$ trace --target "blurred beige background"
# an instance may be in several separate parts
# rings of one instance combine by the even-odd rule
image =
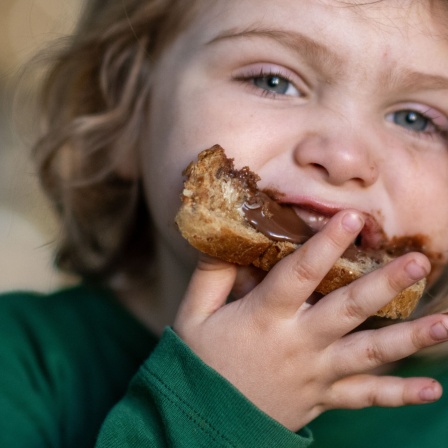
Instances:
[[[42,291],[47,291],[71,281],[71,279],[57,273],[52,266],[52,253],[57,232],[57,225],[49,208],[38,187],[32,165],[29,160],[29,150],[12,125],[11,92],[18,69],[49,42],[72,32],[84,0],[0,0],[0,241],[0,292],[12,289],[32,289]]]

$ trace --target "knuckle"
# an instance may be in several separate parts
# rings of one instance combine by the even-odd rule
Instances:
[[[395,277],[387,276],[387,285],[390,290],[395,293],[398,293],[405,288],[405,284],[404,286],[401,281]]]
[[[411,330],[410,337],[412,346],[416,349],[414,350],[417,351],[426,347],[430,344],[430,342],[423,332],[419,330],[419,329],[416,325],[412,325],[415,323],[411,323]]]
[[[350,321],[354,321],[365,320],[367,316],[364,309],[362,305],[359,301],[355,299],[355,297],[352,292],[348,292],[343,303],[343,309],[342,311],[344,316]]]
[[[369,389],[365,395],[364,398],[363,408],[368,408],[380,405],[380,401],[378,395],[378,390],[374,387],[370,389]]]
[[[366,347],[365,352],[366,358],[368,362],[372,367],[376,367],[384,364],[388,362],[388,361],[384,355],[382,350],[375,344],[371,344]]]
[[[397,277],[398,276],[387,275],[386,279],[388,288],[394,293],[398,293],[403,290],[406,286],[403,282],[401,278]]]
[[[315,280],[318,276],[316,271],[314,267],[309,263],[303,260],[301,260],[293,266],[293,273],[295,277],[301,281],[305,281],[303,282]]]
[[[347,243],[346,240],[341,240],[341,235],[339,234],[333,234],[329,233],[327,237],[327,241],[330,246],[334,249],[336,249],[340,250],[345,248]]]

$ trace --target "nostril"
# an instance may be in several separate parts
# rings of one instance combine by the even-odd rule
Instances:
[[[354,244],[356,245],[354,246],[361,247],[362,243],[362,235],[358,235],[358,236],[355,240]]]
[[[316,163],[311,163],[310,165],[315,168],[319,170],[319,171],[326,172],[324,173],[328,174],[328,170],[323,165]]]

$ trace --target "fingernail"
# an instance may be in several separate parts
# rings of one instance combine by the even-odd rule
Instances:
[[[437,322],[437,323],[433,325],[430,329],[430,334],[433,339],[438,341],[442,341],[448,339],[448,329],[444,326],[442,322]]]
[[[363,227],[364,223],[360,216],[358,214],[350,212],[346,214],[343,218],[342,223],[346,230],[350,231],[351,232],[357,232]]]
[[[432,402],[438,399],[438,395],[434,389],[435,388],[429,387],[423,389],[419,392],[419,396],[422,401]]]
[[[419,264],[415,261],[411,261],[405,266],[405,270],[410,277],[415,280],[419,280],[423,278],[427,275],[427,269]]]

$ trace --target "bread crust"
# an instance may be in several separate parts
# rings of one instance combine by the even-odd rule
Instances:
[[[198,154],[197,162],[192,162],[184,171],[185,179],[183,192],[181,196],[182,204],[176,216],[175,220],[182,235],[193,247],[211,256],[240,265],[253,265],[268,272],[279,261],[297,249],[298,245],[288,242],[272,240],[257,230],[248,223],[242,210],[243,204],[255,196],[259,177],[247,167],[236,171],[232,159],[227,158],[223,149],[218,144]],[[361,256],[356,262],[345,258],[339,259],[315,290],[319,293],[325,295],[336,289],[347,285],[358,278],[392,260],[385,254],[373,260],[367,256]],[[409,317],[424,292],[426,281],[422,280],[399,293],[389,304],[377,311],[376,316],[387,317],[393,319],[403,319]]]

